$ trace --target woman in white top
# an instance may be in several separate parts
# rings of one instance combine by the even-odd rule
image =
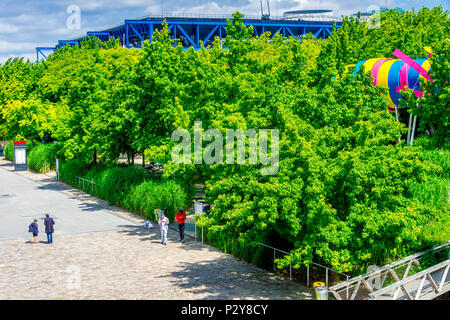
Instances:
[[[166,242],[168,229],[169,221],[167,217],[166,218],[163,212],[158,222],[159,226],[160,226],[162,242],[163,245],[167,245],[167,243]]]

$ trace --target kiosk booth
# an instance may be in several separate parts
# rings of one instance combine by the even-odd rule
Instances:
[[[15,171],[26,171],[27,169],[27,150],[26,141],[14,141],[14,161]]]

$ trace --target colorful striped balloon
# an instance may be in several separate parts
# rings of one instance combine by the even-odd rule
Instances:
[[[355,67],[355,74],[363,67],[365,72],[371,72],[371,75],[374,80],[373,84],[388,88],[389,108],[394,108],[400,104],[402,97],[400,91],[404,90],[405,86],[415,91],[417,96],[421,97],[420,84],[419,78],[427,79],[414,68],[410,66],[411,62],[408,65],[404,60],[387,58],[374,58],[358,62]],[[431,65],[429,59],[418,59],[413,61],[423,68],[428,73],[431,69]]]

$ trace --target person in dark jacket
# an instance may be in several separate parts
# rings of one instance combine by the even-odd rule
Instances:
[[[50,243],[48,244],[53,243],[53,239],[52,234],[54,233],[54,229],[53,225],[55,224],[54,220],[50,217],[49,218],[49,214],[46,214],[46,217],[44,221],[45,229],[45,231],[47,235],[47,242]]]
[[[36,219],[30,224],[29,228],[29,232],[32,232],[33,236],[31,243],[38,243],[38,228],[37,219]]]
[[[207,214],[209,214],[211,209],[211,205],[208,203],[206,203],[203,208],[203,212]]]

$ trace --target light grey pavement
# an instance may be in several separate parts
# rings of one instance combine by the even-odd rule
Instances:
[[[114,299],[163,299],[167,300],[190,299],[293,299],[313,299],[313,291],[293,281],[268,272],[215,249],[189,239],[185,244],[179,243],[177,233],[169,230],[167,247],[161,244],[158,229],[145,230],[142,226],[124,230],[60,236],[52,245],[41,243],[32,245],[22,240],[4,241],[0,243],[0,300],[15,299]]]
[[[82,200],[64,193],[51,184],[44,185],[0,167],[0,241],[16,239],[22,239],[31,238],[27,228],[35,217],[38,221],[40,234],[44,236],[44,228],[43,221],[45,213],[49,213],[55,220],[55,236],[66,234],[119,230],[136,224],[131,221],[125,219],[94,203]]]
[[[158,227],[154,226],[149,230],[143,228],[144,219],[72,188],[47,176],[30,171],[13,172],[11,163],[0,158],[0,300],[13,299],[206,299],[313,299],[313,291],[295,282],[268,272],[187,237],[185,244],[178,243],[178,232],[169,230],[167,247],[161,244]],[[45,212],[49,212],[56,219],[54,244],[46,244],[42,220],[40,220],[39,244],[30,244],[29,224],[34,217],[42,218]]]

